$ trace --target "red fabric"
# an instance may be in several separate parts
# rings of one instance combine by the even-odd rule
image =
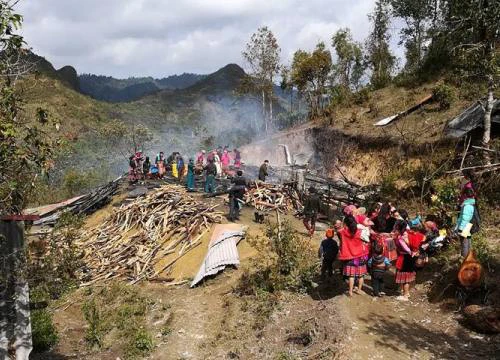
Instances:
[[[406,233],[408,233],[409,246],[412,251],[415,252],[419,250],[421,244],[424,240],[425,239],[425,235],[419,232],[411,230],[410,230]]]
[[[397,258],[396,263],[395,265],[397,270],[401,270],[403,267],[404,260],[404,256],[403,254],[399,254]]]
[[[396,272],[395,283],[400,284],[404,284],[414,282],[416,278],[416,272],[404,272],[398,271]]]
[[[364,242],[361,239],[361,230],[358,228],[356,232],[353,237],[347,228],[343,228],[340,232],[341,240],[341,246],[339,256],[339,260],[349,260],[363,256],[368,254],[368,249]]]
[[[357,215],[356,214],[355,219],[358,224],[364,224],[365,220],[367,219],[366,215]]]

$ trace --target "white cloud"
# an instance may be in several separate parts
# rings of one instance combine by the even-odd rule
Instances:
[[[329,44],[332,34],[341,27],[351,27],[356,40],[362,41],[369,32],[368,13],[372,11],[375,0],[153,0],[24,0],[19,4],[19,12],[24,15],[23,33],[28,43],[36,53],[45,57],[57,67],[71,64],[81,73],[86,72],[124,77],[149,75],[158,77],[184,72],[209,73],[231,62],[242,64],[241,52],[253,32],[260,26],[267,25],[275,34],[281,47],[283,62],[289,62],[294,51],[299,48],[311,50],[319,40]]]

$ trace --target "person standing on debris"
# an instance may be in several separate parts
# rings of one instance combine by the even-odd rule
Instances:
[[[196,162],[198,166],[204,166],[205,164],[205,156],[206,152],[205,150],[201,150],[197,157]]]
[[[240,168],[241,166],[241,155],[240,151],[236,148],[233,150],[234,154],[234,167],[236,168]]]
[[[214,193],[215,191],[215,177],[217,174],[217,169],[215,165],[213,160],[210,160],[206,166],[204,168],[206,174],[205,187],[205,192],[210,193]]]
[[[150,173],[151,164],[149,156],[147,156],[143,164],[143,171],[144,177],[148,177]]]
[[[158,169],[158,174],[159,178],[163,178],[166,172],[166,166],[164,152],[162,151],[158,154],[157,155],[155,161],[155,163]]]
[[[187,187],[188,191],[194,191],[195,185],[195,166],[193,158],[190,158],[188,163],[187,178]]]
[[[216,151],[214,154],[214,163],[216,167],[216,176],[219,177],[222,175],[222,169],[220,157]]]
[[[475,192],[473,188],[468,188],[464,190],[464,199],[461,204],[460,213],[458,217],[456,226],[454,230],[459,236],[461,243],[461,253],[462,257],[466,257],[471,248],[471,235],[479,231],[480,221],[479,215],[477,208],[475,196]]]
[[[260,166],[259,171],[258,179],[263,182],[265,182],[268,175],[268,171],[269,161],[267,160],[265,160],[263,164]]]
[[[311,236],[315,233],[315,225],[318,214],[320,210],[320,200],[315,188],[310,186],[309,190],[309,194],[305,201],[304,206],[304,218],[303,223],[309,234]]]
[[[178,176],[179,182],[182,182],[182,179],[184,175],[185,166],[183,157],[179,154],[177,158],[177,166]]]
[[[243,175],[243,170],[237,170],[237,176],[232,179],[233,186],[229,190],[229,220],[234,221],[239,219],[240,210],[242,206],[244,196],[246,192],[246,188],[248,187],[248,183],[247,179]]]
[[[227,174],[228,169],[229,171],[230,159],[231,161],[229,153],[227,149],[225,149],[222,156],[221,160],[222,168],[223,173]]]
[[[344,217],[344,226],[339,232],[341,240],[339,259],[343,261],[343,273],[344,277],[348,278],[349,289],[348,292],[349,296],[353,296],[353,291],[359,293],[363,293],[362,289],[364,282],[364,277],[367,273],[366,260],[367,260],[368,250],[365,244],[361,239],[361,230],[358,229],[356,221],[352,215]],[[358,287],[354,289],[356,279],[358,282]]]
[[[338,243],[333,239],[334,235],[334,229],[327,229],[326,234],[326,238],[322,241],[318,251],[318,254],[321,260],[322,258],[321,275],[321,279],[324,280],[327,274],[330,278],[333,274],[333,263],[337,256],[339,251]]]

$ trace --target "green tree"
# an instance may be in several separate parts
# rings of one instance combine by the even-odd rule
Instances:
[[[310,112],[310,116],[314,117],[322,114],[324,104],[322,100],[327,91],[326,85],[330,75],[332,66],[332,59],[330,51],[326,48],[324,43],[320,42],[316,46],[315,50],[311,53],[301,50],[295,51],[291,69],[290,79],[300,93],[304,94],[309,104]]]
[[[431,18],[433,14],[433,5],[436,0],[391,0],[392,7],[394,16],[403,20],[406,26],[401,29],[401,39],[400,44],[404,44],[406,51],[405,55],[406,59],[405,70],[409,73],[414,73],[421,68],[425,53],[425,45],[428,37],[427,30],[429,29]]]
[[[371,70],[370,84],[376,89],[387,86],[391,79],[392,72],[394,69],[396,59],[392,54],[389,48],[390,33],[389,35],[390,12],[387,0],[377,0],[375,6],[374,12],[368,16],[372,24],[372,29],[365,46],[367,53],[367,63]]]
[[[245,60],[248,64],[250,68],[250,82],[246,88],[248,92],[255,91],[261,94],[262,114],[264,121],[265,131],[269,132],[269,125],[273,120],[273,98],[274,100],[273,82],[280,69],[280,48],[274,34],[266,27],[261,27],[251,37],[251,38],[242,54]]]
[[[350,29],[346,28],[337,31],[332,38],[332,43],[337,55],[337,62],[335,65],[335,74],[339,83],[347,89],[354,87],[354,89],[358,89],[366,67],[363,58],[362,48],[361,44],[353,41]]]
[[[448,30],[448,37],[452,45],[456,68],[460,70],[464,76],[486,82],[487,86],[485,113],[483,121],[483,146],[488,148],[491,136],[491,115],[493,107],[494,93],[496,85],[500,79],[500,4],[498,0],[448,0],[446,14]]]
[[[0,189],[0,214],[18,213],[25,207],[34,188],[34,180],[52,166],[51,157],[56,144],[48,134],[48,127],[52,125],[45,110],[39,109],[31,118],[21,110],[22,100],[16,86],[16,81],[21,77],[29,73],[31,69],[23,56],[25,43],[23,37],[15,32],[21,28],[23,17],[14,11],[13,6],[18,2],[0,1],[0,65]]]

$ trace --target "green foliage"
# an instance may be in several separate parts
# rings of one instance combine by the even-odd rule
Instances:
[[[138,329],[134,335],[134,340],[127,348],[126,352],[129,357],[132,357],[146,355],[151,352],[154,348],[154,344],[153,339],[150,333],[143,329]]]
[[[290,79],[291,83],[295,86],[300,93],[305,95],[309,103],[310,116],[314,117],[322,114],[324,105],[321,99],[327,90],[326,85],[332,66],[332,60],[330,51],[326,48],[324,43],[318,43],[314,51],[310,53],[302,50],[297,50],[294,54],[291,70]]]
[[[246,273],[242,276],[237,290],[240,294],[255,295],[262,291],[271,293],[282,290],[289,290],[302,292],[307,290],[311,287],[313,278],[317,270],[317,263],[315,260],[315,252],[312,248],[310,242],[300,237],[287,221],[280,226],[268,224],[266,233],[267,237],[261,237],[253,238],[249,240],[252,246],[256,248],[261,256],[255,263],[257,270],[253,273]]]
[[[396,61],[396,57],[391,52],[389,47],[390,35],[389,31],[390,19],[389,7],[385,0],[377,0],[374,13],[368,16],[373,25],[372,30],[366,42],[367,59],[368,65],[372,70],[370,82],[374,89],[379,89],[388,85],[391,80]]]
[[[339,84],[348,89],[353,88],[358,89],[360,85],[360,81],[364,73],[366,66],[363,58],[362,45],[354,41],[353,41],[350,29],[346,28],[337,31],[332,38],[332,44],[337,54],[338,60],[334,67],[334,73],[339,82]]]
[[[64,174],[62,187],[65,193],[66,197],[73,197],[79,195],[88,191],[105,182],[107,173],[102,171],[100,172],[97,170],[80,171],[70,168]]]
[[[56,224],[53,232],[47,240],[39,243],[33,242],[30,246],[29,255],[27,265],[28,280],[30,285],[31,292],[46,295],[41,301],[48,301],[59,298],[65,293],[77,286],[78,282],[77,273],[83,265],[81,250],[76,247],[75,242],[79,234],[79,230],[83,223],[82,218],[68,213],[64,213]]]
[[[90,346],[100,349],[105,348],[114,343],[119,342],[124,345],[125,353],[128,358],[133,358],[146,355],[154,349],[154,341],[146,326],[146,315],[153,304],[148,298],[140,294],[137,288],[119,283],[114,283],[105,288],[89,290],[82,308],[83,313],[88,326],[86,336],[86,340]],[[169,326],[169,322],[166,323],[165,330]]]
[[[45,132],[46,128],[50,126],[47,116],[47,112],[40,108],[29,117],[20,107],[22,101],[15,86],[17,77],[24,71],[26,64],[20,59],[24,51],[23,47],[25,43],[22,36],[15,33],[22,26],[22,16],[14,12],[11,1],[0,1],[0,51],[2,55],[0,59],[0,128],[0,187],[0,214],[21,212],[33,191],[33,183],[36,177],[49,169],[51,164],[50,160],[56,144],[52,142]]]
[[[456,97],[455,89],[449,85],[443,84],[439,84],[434,88],[432,92],[434,100],[438,102],[441,110],[446,110],[450,108],[451,104],[455,101]]]
[[[394,16],[404,20],[405,25],[401,30],[401,43],[404,44],[406,51],[406,59],[405,70],[409,73],[414,73],[420,69],[424,56],[424,45],[427,38],[427,32],[429,25],[429,20],[433,13],[433,1],[429,0],[413,1],[415,0],[390,0],[392,7]]]
[[[371,92],[369,88],[367,86],[352,94],[353,102],[357,105],[362,105],[370,101],[371,97]]]
[[[83,314],[88,326],[85,335],[85,339],[91,346],[95,346],[99,348],[103,345],[103,338],[105,331],[105,326],[103,316],[100,311],[99,308],[94,299],[92,299],[83,304],[82,309]]]
[[[44,309],[35,309],[31,311],[31,315],[32,337],[34,352],[40,352],[45,351],[51,349],[58,341],[58,336],[57,331],[53,323],[52,317],[51,313]]]
[[[480,231],[472,236],[472,249],[474,250],[476,257],[484,266],[488,265],[491,255],[492,250],[488,242],[488,240],[484,231]]]

